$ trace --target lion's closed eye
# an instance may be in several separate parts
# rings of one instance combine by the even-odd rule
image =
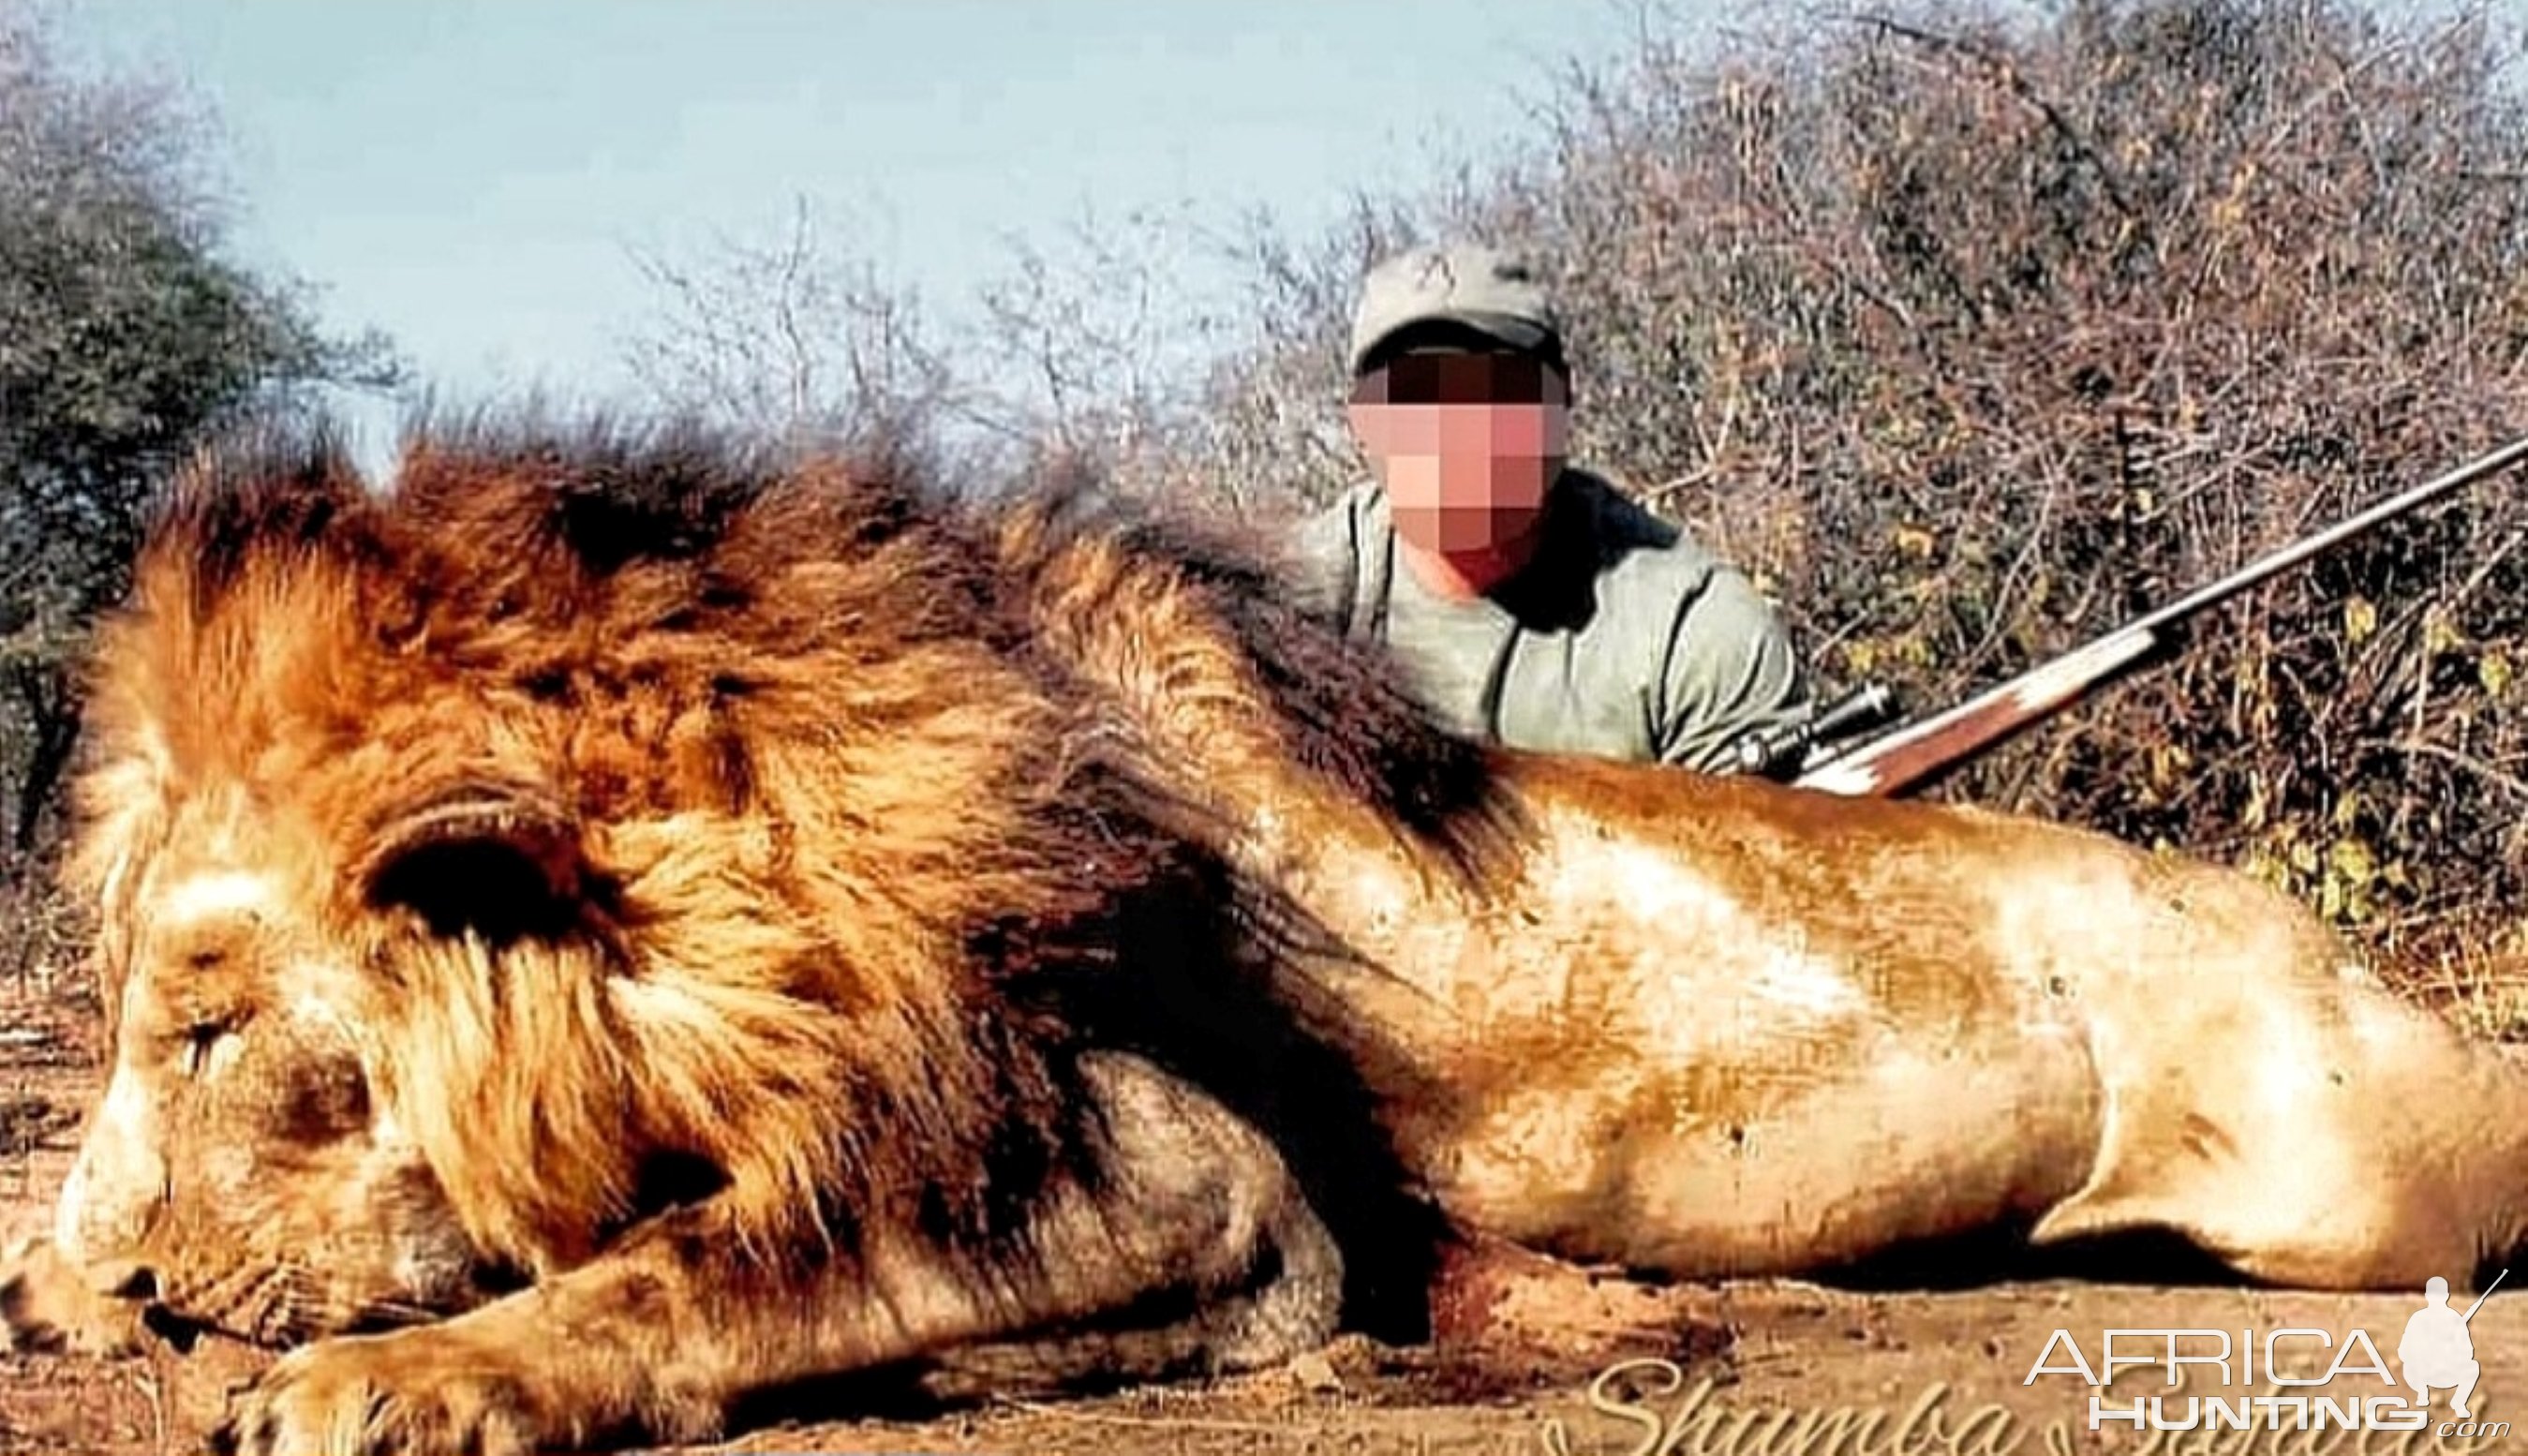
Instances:
[[[242,1019],[232,1014],[195,1020],[180,1029],[179,1067],[187,1076],[200,1074],[224,1039],[232,1035]]]

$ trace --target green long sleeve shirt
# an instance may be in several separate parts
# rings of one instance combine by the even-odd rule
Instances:
[[[1419,696],[1455,730],[1517,748],[1664,762],[1706,772],[1727,771],[1738,736],[1794,719],[1809,702],[1805,675],[1782,623],[1745,575],[1593,474],[1571,468],[1560,477],[1550,499],[1539,552],[1517,576],[1485,598],[1456,601],[1431,594],[1398,559],[1384,490],[1365,481],[1302,525],[1297,546],[1304,573],[1350,631],[1383,642],[1399,655]]]

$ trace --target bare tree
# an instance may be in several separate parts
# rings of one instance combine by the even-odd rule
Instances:
[[[921,454],[936,466],[949,455],[948,425],[972,414],[966,387],[939,347],[912,290],[888,283],[872,264],[825,241],[804,197],[795,201],[785,234],[768,243],[723,236],[695,257],[672,258],[652,251],[636,251],[633,261],[656,297],[656,310],[626,338],[623,354],[630,370],[659,407],[780,439],[818,441],[865,453]]]
[[[1087,461],[1120,487],[1167,488],[1167,465],[1192,457],[1186,442],[1201,429],[1202,389],[1236,311],[1230,300],[1204,295],[1191,279],[1203,257],[1229,257],[1230,245],[1205,236],[1182,209],[1141,209],[1110,222],[1088,210],[1050,244],[1004,235],[1009,264],[953,306],[932,314],[853,246],[825,235],[800,201],[782,236],[764,241],[724,238],[689,257],[635,256],[658,306],[624,344],[627,365],[658,405],[782,437],[804,436],[859,450],[920,451],[935,473],[974,486],[1023,477],[1046,460]]]

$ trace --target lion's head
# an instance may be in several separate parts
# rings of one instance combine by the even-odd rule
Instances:
[[[60,1204],[55,1241],[108,1294],[148,1300],[190,1321],[267,1345],[459,1310],[505,1281],[501,1271],[472,1243],[422,1152],[376,1103],[322,944],[298,934],[279,910],[274,882],[256,873],[173,869],[152,874],[138,902],[147,908],[120,992],[118,1035],[106,1092]]]
[[[1062,987],[1133,956],[1197,956],[1218,899],[1095,702],[1040,650],[991,537],[890,487],[816,464],[777,469],[679,437],[555,436],[448,433],[409,451],[392,495],[370,494],[323,442],[283,442],[204,460],[176,487],[95,658],[77,868],[101,916],[98,958],[117,1062],[57,1220],[62,1251],[180,1318],[276,1342],[448,1310],[584,1259],[633,1222],[685,1200],[724,1199],[768,1259],[850,1253],[861,1226],[910,1227],[979,1258],[1021,1236],[1033,1191],[1084,1147]]]

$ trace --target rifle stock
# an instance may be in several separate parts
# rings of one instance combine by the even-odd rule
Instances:
[[[1898,794],[1979,754],[2028,724],[2057,712],[2100,684],[2131,669],[2162,643],[2168,628],[2358,534],[2455,489],[2528,459],[2528,439],[2521,439],[2367,509],[2324,531],[2300,539],[2060,657],[2054,658],[1959,705],[1835,755],[1812,758],[1794,782],[1799,787],[1857,796]]]
[[[1800,787],[1856,796],[1883,796],[1901,793],[1990,748],[2022,728],[2064,707],[2103,681],[2141,660],[2161,642],[2158,632],[2129,627],[2095,641],[1947,710],[1916,722],[1808,771],[1793,781]]]

